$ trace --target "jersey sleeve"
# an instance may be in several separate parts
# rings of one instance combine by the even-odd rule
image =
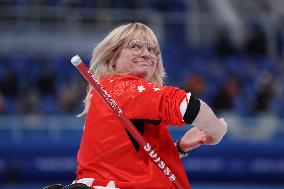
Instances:
[[[167,125],[184,125],[184,123],[180,109],[180,105],[182,101],[186,98],[186,92],[175,87],[165,86],[161,86],[156,84],[150,83],[135,77],[121,77],[121,78],[110,80],[108,84],[106,84],[106,89],[114,99],[121,108],[125,115],[130,119],[136,119],[159,120]]]

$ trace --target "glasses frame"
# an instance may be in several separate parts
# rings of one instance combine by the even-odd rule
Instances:
[[[131,40],[128,44],[124,45],[124,47],[129,49],[131,52],[133,56],[139,56],[144,53],[145,49],[152,48],[154,49],[154,52],[153,52],[149,50],[148,51],[150,55],[151,58],[153,58],[157,59],[160,53],[160,49],[158,45],[156,43],[152,43],[148,41],[140,40],[136,39],[132,39],[134,40]],[[137,50],[130,46],[134,43],[138,44],[138,43],[142,44],[142,48],[141,49],[137,49]]]

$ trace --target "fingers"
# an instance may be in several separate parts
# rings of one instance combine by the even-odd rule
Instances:
[[[196,137],[197,135],[199,139],[198,144],[202,144],[200,145],[206,144],[207,139],[208,135],[206,132],[198,128],[196,129],[198,129],[196,133]]]
[[[201,145],[205,144],[204,138],[203,140],[199,141],[198,143]],[[206,140],[206,139],[205,138],[205,140]]]

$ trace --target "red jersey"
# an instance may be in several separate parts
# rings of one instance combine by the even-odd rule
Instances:
[[[175,188],[173,184],[156,165],[152,162],[132,136],[127,131],[122,123],[99,96],[92,90],[90,102],[91,104],[87,115],[79,151],[77,157],[78,162],[77,173],[77,179],[86,178],[94,178],[96,183],[103,186],[110,181],[114,181],[117,188],[139,188],[143,189],[166,188]],[[117,103],[124,113],[127,118],[131,120],[133,124],[143,136],[145,141],[149,143],[175,175],[177,179],[186,189],[190,188],[187,176],[173,141],[167,128],[167,125],[184,125],[180,109],[180,105],[182,101],[186,96],[186,92],[174,87],[162,86],[155,84],[149,83],[139,78],[131,76],[115,76],[101,79],[101,84]]]

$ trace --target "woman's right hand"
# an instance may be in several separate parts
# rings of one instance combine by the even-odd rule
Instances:
[[[187,152],[193,149],[198,147],[203,144],[207,144],[207,140],[211,138],[207,133],[197,127],[192,127],[194,128],[189,129],[183,136],[180,141],[180,148],[185,152]]]

